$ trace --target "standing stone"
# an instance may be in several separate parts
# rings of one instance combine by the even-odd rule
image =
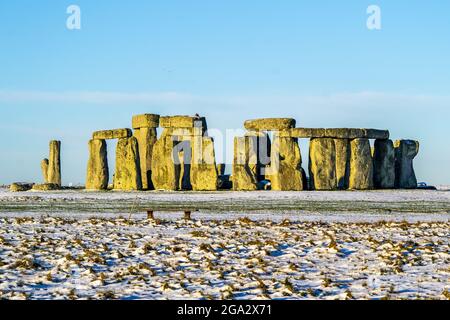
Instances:
[[[118,142],[116,152],[116,167],[114,185],[114,189],[119,190],[131,191],[132,190],[141,190],[142,188],[141,175],[139,159],[139,149],[137,140],[134,136],[129,138],[121,138]]]
[[[302,159],[300,150],[297,138],[288,138],[275,135],[272,147],[270,175],[271,189],[277,191],[299,191],[304,190],[305,186],[303,183],[304,182],[303,171],[301,167]]]
[[[261,132],[262,134],[258,137],[257,152],[258,173],[257,177],[259,181],[266,179],[266,171],[270,166],[271,162],[272,144],[271,140],[268,134]]]
[[[373,151],[374,171],[374,187],[378,189],[393,189],[395,186],[395,154],[394,145],[392,140],[386,140],[376,139],[375,142]]]
[[[47,159],[43,159],[41,162],[41,167],[44,183],[48,183],[48,176],[49,160]]]
[[[255,142],[257,140],[250,137],[236,137],[234,141],[234,150],[233,173],[233,190],[238,191],[253,191],[257,189],[257,181],[258,183],[256,172],[253,171],[250,166],[255,166],[257,163],[257,146]]]
[[[140,161],[142,180],[142,188],[145,190],[152,190],[154,187],[152,181],[152,170],[151,172],[152,160],[153,148],[157,140],[157,133],[156,128],[151,128],[143,127],[134,130],[134,135],[138,141],[139,149]]]
[[[218,187],[218,173],[216,165],[213,139],[209,137],[194,137],[192,148],[192,163],[190,175],[192,187],[193,191],[216,191]]]
[[[336,156],[334,139],[328,138],[318,138],[314,139],[311,139],[310,144],[309,166],[311,190],[335,190],[337,185],[336,170]]]
[[[175,151],[173,155],[177,164],[178,162],[180,166],[179,190],[183,190],[187,191],[192,190],[191,177],[191,167],[192,157],[191,140],[184,138],[185,140],[179,141],[175,148]]]
[[[411,140],[400,140],[395,142],[395,172],[396,170],[395,186],[396,188],[413,189],[417,188],[417,181],[413,165],[413,160],[419,152],[419,142]]]
[[[178,190],[180,177],[180,164],[175,162],[174,154],[178,142],[174,140],[172,136],[168,135],[163,135],[158,140],[153,147],[152,170],[152,181],[156,190],[160,190],[173,191]]]
[[[107,157],[107,145],[105,140],[89,140],[89,157],[87,170],[86,187],[87,190],[106,190],[108,187],[109,173]]]
[[[351,148],[350,169],[350,173],[349,188],[355,190],[366,190],[373,189],[373,161],[372,159],[370,143],[368,139],[355,139],[351,141]]]
[[[349,185],[350,161],[350,140],[346,139],[335,139],[336,161],[336,171],[337,187],[339,190],[343,190],[348,189]]]
[[[255,152],[252,152],[250,156],[251,158],[250,163],[249,161],[250,169],[256,174],[258,182],[259,181],[266,179],[266,168],[270,167],[271,155],[271,142],[270,138],[266,132],[260,131],[249,131],[244,135],[253,141],[251,141],[252,146],[255,146]]]
[[[61,142],[59,141],[51,141],[50,144],[50,149],[48,169],[47,178],[48,176],[48,183],[54,184],[60,186],[61,186],[61,173],[60,154]]]

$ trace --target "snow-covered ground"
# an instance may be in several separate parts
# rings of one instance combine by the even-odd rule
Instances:
[[[76,219],[45,217],[39,218],[0,218],[0,298],[13,299],[93,299],[117,298],[124,299],[387,299],[417,299],[421,298],[448,299],[450,287],[449,222],[409,224],[405,222],[343,223],[272,221],[242,219],[238,220],[166,221],[155,222],[139,219]]]
[[[0,299],[110,299],[341,299],[450,299],[450,193],[447,187],[437,191],[305,192],[256,192],[172,193],[150,192],[125,193],[119,192],[86,192],[71,190],[45,193],[39,192],[12,193],[0,188]],[[187,208],[196,208],[193,221],[182,220],[182,211]],[[157,221],[146,220],[145,208],[156,210]]]

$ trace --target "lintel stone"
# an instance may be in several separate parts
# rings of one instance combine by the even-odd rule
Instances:
[[[142,115],[137,115],[133,116],[132,121],[132,128],[134,129],[147,128],[158,128],[159,124],[160,116],[155,114],[140,114]]]
[[[165,117],[160,117],[160,119],[159,123],[162,128],[192,128],[196,127],[197,123],[200,122],[201,123],[201,127],[205,128],[206,126],[206,119],[203,117],[178,116],[177,116],[163,116]]]
[[[342,128],[292,128],[294,129],[284,130],[279,133],[281,137],[309,138],[324,138],[347,139],[389,139],[390,134],[388,130],[368,129]]]
[[[125,128],[123,129],[117,129],[109,130],[97,131],[93,133],[93,139],[96,140],[104,140],[117,139],[128,138],[132,136],[132,132],[131,129]]]
[[[252,130],[273,131],[285,130],[289,129],[294,128],[296,124],[296,120],[291,118],[264,118],[262,119],[258,119],[245,121],[244,126],[247,130]]]

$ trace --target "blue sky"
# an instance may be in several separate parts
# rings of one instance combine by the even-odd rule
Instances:
[[[437,184],[450,184],[449,118],[450,114],[450,3],[441,0],[427,1],[365,1],[359,0],[331,1],[239,1],[175,0],[157,1],[131,0],[62,1],[58,0],[18,0],[0,2],[0,134],[2,138],[0,164],[0,183],[41,180],[39,162],[48,152],[48,141],[54,138],[63,140],[63,183],[84,183],[88,138],[94,130],[130,126],[132,114],[149,112],[167,115],[200,113],[208,118],[209,126],[220,130],[241,128],[245,119],[270,116],[295,117],[299,127],[370,127],[390,129],[392,139],[407,138],[421,140],[421,151],[415,163],[419,180]],[[366,28],[366,8],[372,4],[380,6],[382,14],[382,30],[372,32]],[[81,9],[82,30],[69,31],[66,27],[66,7],[76,3]],[[302,155],[307,158],[307,143],[302,141]]]

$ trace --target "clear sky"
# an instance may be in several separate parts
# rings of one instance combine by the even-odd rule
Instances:
[[[450,150],[448,141],[450,136],[450,2],[441,0],[421,1],[417,0],[373,1],[355,0],[338,1],[264,0],[163,0],[94,0],[16,0],[0,1],[0,185],[17,181],[41,181],[40,160],[47,156],[49,139],[62,139],[63,183],[84,183],[87,158],[87,141],[94,130],[130,126],[132,113],[158,113],[164,115],[199,113],[207,117],[210,127],[222,130],[242,128],[244,120],[259,117],[295,117],[299,127],[370,127],[390,129],[392,139],[407,138],[421,140],[421,150],[416,162],[418,180],[436,184],[450,184]],[[368,30],[366,8],[373,3],[381,8],[382,30]],[[81,30],[66,29],[67,7],[76,3],[81,9]],[[307,142],[301,143],[303,158],[308,158]]]

